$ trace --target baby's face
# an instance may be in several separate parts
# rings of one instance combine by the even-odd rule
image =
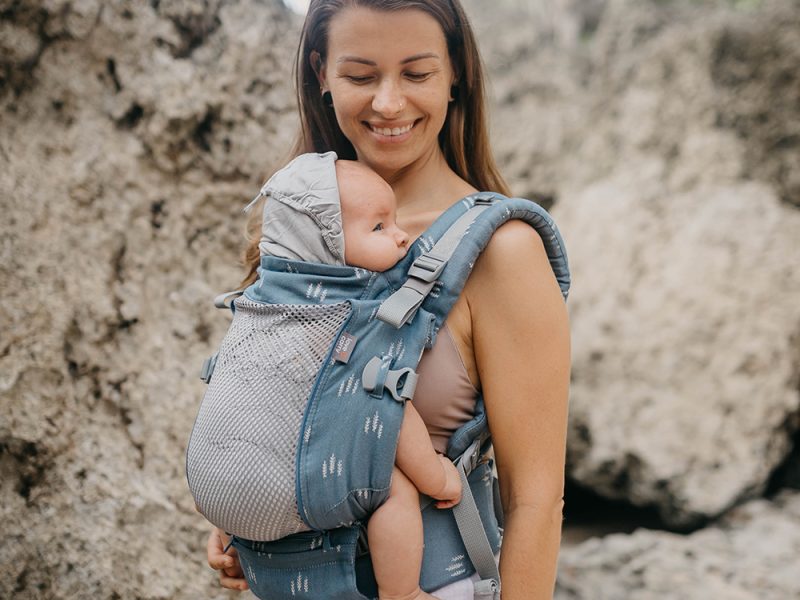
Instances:
[[[395,197],[391,188],[380,176],[361,164],[351,161],[337,160],[336,171],[341,205],[345,252],[345,262],[349,265],[376,271],[385,271],[391,267],[406,254],[408,247],[408,234],[397,226]]]

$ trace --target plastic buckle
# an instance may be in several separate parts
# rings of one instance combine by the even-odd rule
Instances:
[[[474,597],[477,599],[484,599],[491,600],[499,597],[500,589],[500,585],[498,581],[492,578],[480,580],[474,583]]]
[[[457,461],[457,466],[463,466],[466,476],[473,472],[479,463],[481,458],[481,447],[482,443],[480,438],[476,438],[468,447]]]
[[[200,377],[206,384],[210,383],[211,377],[214,371],[217,360],[218,354],[215,354],[207,358],[204,362],[201,369]]]
[[[393,358],[385,355],[380,357],[376,356],[369,361],[362,372],[362,385],[374,398],[381,398],[385,390],[389,391],[394,400],[402,403],[413,398],[417,382],[417,374],[412,368],[408,367],[396,370],[389,369]]]
[[[243,291],[239,290],[222,293],[215,297],[214,302],[214,307],[222,309],[229,309],[232,311],[236,310],[232,301],[239,297],[243,295]],[[228,300],[233,299],[229,304]]]
[[[495,196],[480,196],[475,198],[473,206],[489,206],[495,203],[499,199]]]
[[[428,283],[435,282],[439,277],[447,264],[447,260],[441,259],[429,254],[422,254],[414,261],[409,269],[408,274],[410,276]]]

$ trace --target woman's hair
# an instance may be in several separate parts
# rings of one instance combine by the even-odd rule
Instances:
[[[455,79],[445,122],[439,136],[439,143],[448,164],[460,177],[479,190],[492,190],[508,195],[508,188],[498,170],[491,150],[488,132],[483,70],[475,38],[459,0],[311,0],[302,31],[294,68],[297,98],[300,117],[300,129],[292,153],[292,158],[302,153],[335,151],[340,158],[356,160],[355,149],[339,128],[333,107],[323,101],[317,76],[310,57],[315,50],[325,62],[328,46],[328,33],[331,20],[342,8],[357,6],[383,11],[420,10],[432,16],[439,24],[444,34]],[[260,222],[256,215],[248,225],[249,243],[242,257],[248,273],[242,284],[243,288],[256,280],[259,261]]]

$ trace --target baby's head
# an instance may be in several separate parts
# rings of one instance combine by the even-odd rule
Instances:
[[[264,185],[260,194],[269,197],[264,207],[260,248],[262,254],[295,260],[332,264],[344,264],[376,271],[388,270],[407,253],[408,235],[396,225],[395,198],[391,187],[378,175],[363,164],[353,161],[337,160],[334,152],[323,154],[306,154],[299,156],[278,172]]]
[[[409,235],[399,228],[396,223],[396,203],[393,191],[389,184],[373,171],[364,165],[354,161],[337,160],[336,169],[341,209],[346,264],[364,268],[374,271],[386,271],[399,261],[407,252]]]

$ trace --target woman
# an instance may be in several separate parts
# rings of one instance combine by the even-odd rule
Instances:
[[[465,196],[482,189],[508,193],[491,156],[486,127],[481,65],[473,36],[459,0],[311,0],[297,57],[297,82],[302,130],[294,153],[336,151],[341,158],[357,159],[379,173],[397,194],[397,224],[415,239],[446,209]],[[442,376],[429,366],[430,376],[422,375],[430,355],[451,352],[469,388],[482,391],[494,445],[505,523],[500,569],[504,599],[552,597],[561,531],[569,372],[569,332],[565,306],[539,235],[525,223],[512,221],[499,228],[480,257],[460,297],[435,344],[420,364],[420,382]],[[222,554],[224,533],[214,529],[208,543],[208,563],[220,572],[221,586],[233,589],[247,589],[235,556]],[[422,406],[414,400],[439,449],[459,423],[452,423],[452,411]],[[470,597],[470,587],[456,584],[432,593],[441,597]],[[258,256],[257,240],[248,250],[249,283],[254,280]],[[437,400],[445,408],[453,401],[448,393]]]

